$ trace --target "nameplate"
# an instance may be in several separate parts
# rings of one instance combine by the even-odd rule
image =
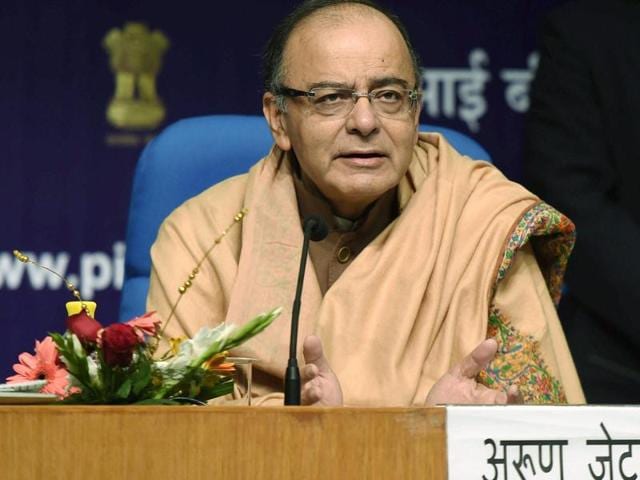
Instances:
[[[570,480],[583,479],[606,480],[640,480],[640,407],[626,406],[449,406],[447,412],[448,479],[453,480]]]

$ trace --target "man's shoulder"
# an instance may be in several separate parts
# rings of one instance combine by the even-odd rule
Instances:
[[[248,174],[247,173],[235,176],[226,179],[208,188],[199,194],[186,201],[185,203],[204,204],[208,205],[215,204],[218,206],[228,205],[232,203],[238,203],[238,207],[242,205],[246,189]]]
[[[183,226],[187,224],[198,224],[202,222],[210,222],[218,219],[222,222],[231,221],[236,213],[242,209],[246,190],[248,174],[231,177],[210,187],[193,197],[187,200],[174,210],[164,221],[162,225],[179,224]]]

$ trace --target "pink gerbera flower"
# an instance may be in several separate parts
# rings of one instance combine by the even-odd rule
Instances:
[[[25,352],[19,355],[19,363],[13,364],[13,369],[17,374],[9,377],[6,379],[8,383],[16,383],[43,379],[47,380],[47,384],[41,389],[41,393],[50,393],[63,397],[67,394],[68,378],[68,373],[61,365],[56,346],[51,337],[47,336],[42,342],[36,340],[35,347],[35,355]]]
[[[162,321],[155,311],[152,311],[128,321],[126,324],[132,326],[135,330],[138,337],[142,343],[144,340],[144,335],[155,336]]]

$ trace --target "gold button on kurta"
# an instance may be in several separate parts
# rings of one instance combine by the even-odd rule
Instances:
[[[343,263],[344,263],[348,262],[351,257],[351,251],[349,247],[347,246],[343,246],[339,248],[336,255],[338,262]]]

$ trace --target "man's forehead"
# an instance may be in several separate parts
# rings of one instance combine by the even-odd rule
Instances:
[[[384,78],[393,77],[407,81],[411,81],[413,74],[411,58],[408,48],[399,30],[386,16],[366,6],[365,12],[361,9],[329,9],[332,13],[317,12],[303,21],[293,30],[286,44],[283,59],[285,77],[312,77],[313,82],[331,82],[343,84],[354,81],[353,73],[367,73],[367,83],[384,83]],[[329,14],[341,21],[326,22]]]
[[[322,8],[317,10],[300,21],[295,27],[293,31],[311,26],[316,26],[321,29],[342,24],[356,24],[372,18],[387,18],[384,14],[368,6],[354,3],[345,3]]]
[[[370,7],[360,4],[351,4],[347,3],[320,9],[299,22],[291,32],[287,46],[293,41],[305,43],[318,39],[325,41],[330,41],[334,30],[338,28],[346,27],[350,29],[355,29],[377,25],[397,34],[401,38],[400,32],[390,19],[380,12]]]

